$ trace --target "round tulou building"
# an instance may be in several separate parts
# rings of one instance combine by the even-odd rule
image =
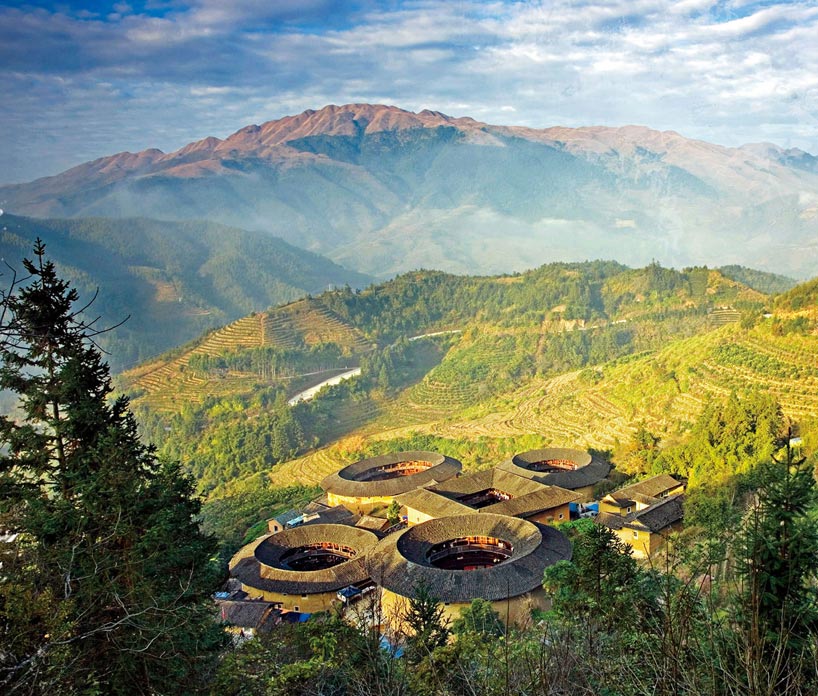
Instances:
[[[355,462],[328,476],[320,484],[326,493],[329,506],[341,505],[359,514],[365,514],[390,504],[396,496],[420,488],[443,482],[458,475],[463,465],[457,460],[434,452],[418,451],[407,451],[387,454]]]
[[[566,448],[546,448],[519,453],[499,465],[500,469],[550,486],[554,486],[573,491],[580,496],[581,503],[593,500],[593,487],[608,475],[611,468],[610,464],[594,457],[586,451]]]
[[[353,526],[334,524],[313,524],[294,528],[275,534],[262,537],[244,547],[230,560],[230,574],[240,581],[243,590],[253,597],[262,597],[267,601],[280,603],[282,609],[310,613],[329,610],[339,590],[352,586],[371,584],[365,565],[365,556],[376,546],[378,539],[374,533]]]
[[[505,623],[524,622],[532,608],[546,608],[546,596],[542,586],[544,569],[561,560],[570,560],[572,553],[571,544],[561,532],[550,527],[503,515],[482,513],[443,517],[430,520],[384,538],[367,557],[366,564],[370,576],[382,589],[382,605],[386,615],[399,616],[406,602],[415,595],[418,587],[423,586],[444,605],[447,616],[453,619],[476,598],[488,599]]]

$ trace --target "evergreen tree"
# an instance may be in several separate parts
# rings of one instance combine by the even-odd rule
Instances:
[[[740,649],[739,661],[745,668],[747,693],[787,693],[804,679],[803,668],[808,665],[814,676],[814,643],[818,629],[818,522],[812,515],[818,498],[815,477],[803,458],[795,458],[788,444],[785,460],[780,461],[773,457],[773,463],[760,470],[761,481],[754,504],[746,518],[738,541],[739,574],[743,582],[737,603]]]
[[[110,373],[93,340],[100,332],[81,318],[77,292],[58,276],[38,239],[34,261],[24,260],[28,278],[13,280],[0,305],[0,387],[19,394],[19,416],[0,418],[0,519],[6,531],[15,534],[14,575],[0,574],[0,629],[4,634],[0,657],[0,688],[27,693],[89,693],[134,694],[195,692],[207,659],[222,644],[221,632],[212,619],[209,595],[218,579],[211,559],[216,550],[214,539],[201,534],[197,522],[200,506],[191,482],[175,463],[159,462],[152,448],[141,443],[125,396],[112,400]]]
[[[433,650],[446,644],[449,636],[448,622],[445,617],[444,609],[438,598],[434,597],[426,583],[419,583],[415,588],[414,595],[410,600],[402,618],[409,634],[406,643],[406,656],[408,661],[414,665],[430,654]]]

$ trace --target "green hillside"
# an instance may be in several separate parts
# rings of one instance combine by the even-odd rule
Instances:
[[[755,328],[741,328],[761,321],[770,298],[705,267],[676,271],[653,264],[641,270],[606,262],[554,264],[513,276],[469,277],[418,271],[361,291],[336,290],[244,318],[121,376],[121,386],[131,393],[147,436],[159,443],[164,454],[184,460],[213,499],[226,495],[245,479],[263,473],[265,485],[313,484],[344,461],[378,449],[418,443],[461,456],[469,466],[489,465],[506,452],[546,443],[587,446],[624,452],[638,425],[644,422],[662,438],[679,436],[700,410],[707,392],[726,394],[741,377],[729,377],[733,362],[751,361],[734,337],[773,335],[771,319]],[[313,401],[288,407],[287,398],[350,367],[361,367],[360,377],[332,388]],[[674,345],[681,359],[696,359],[707,350],[708,387],[684,364],[674,364]],[[775,338],[795,342],[793,332]],[[716,350],[723,341],[732,352]],[[808,352],[811,337],[801,336]]]
[[[121,369],[195,338],[211,327],[221,326],[248,313],[339,285],[364,286],[370,278],[343,268],[322,257],[294,247],[272,236],[205,222],[166,222],[143,218],[119,220],[96,218],[64,220],[26,218],[5,214],[0,219],[0,257],[17,260],[29,254],[34,239],[40,236],[62,274],[76,284],[83,297],[92,297],[97,288],[101,290],[89,313],[102,316],[100,325],[112,325],[130,317],[117,331],[102,338],[113,368]]]

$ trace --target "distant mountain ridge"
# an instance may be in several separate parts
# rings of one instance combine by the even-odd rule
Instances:
[[[269,232],[359,270],[382,277],[424,266],[464,273],[490,273],[520,270],[555,260],[614,258],[628,264],[643,264],[654,258],[668,265],[737,264],[800,276],[812,275],[818,255],[818,157],[764,143],[729,148],[639,126],[536,129],[493,125],[427,110],[414,113],[390,106],[354,104],[333,106],[247,127],[222,140],[211,136],[167,154],[154,149],[102,158],[30,183],[0,187],[0,203],[11,212],[40,216],[149,216],[162,219],[204,219]]]
[[[47,254],[87,301],[100,289],[90,312],[102,316],[98,326],[110,326],[130,317],[123,326],[101,339],[113,368],[119,369],[201,336],[204,331],[222,325],[247,314],[335,286],[364,287],[372,278],[343,268],[322,257],[290,245],[270,235],[200,221],[182,222],[159,221],[142,218],[117,220],[98,218],[68,220],[28,218],[5,214],[0,217],[0,255],[9,264],[20,270],[22,257],[30,257],[34,239],[38,237],[45,241]]]

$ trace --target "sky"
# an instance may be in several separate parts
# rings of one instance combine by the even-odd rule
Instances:
[[[360,102],[392,104],[415,112],[426,108],[497,124],[535,127],[638,124],[730,146],[765,141],[818,154],[818,0],[785,2],[736,0],[576,0],[483,2],[463,0],[222,0],[60,1],[0,2],[0,184],[32,180],[100,156],[155,147],[168,152],[210,135],[225,137],[241,127],[332,104]]]

